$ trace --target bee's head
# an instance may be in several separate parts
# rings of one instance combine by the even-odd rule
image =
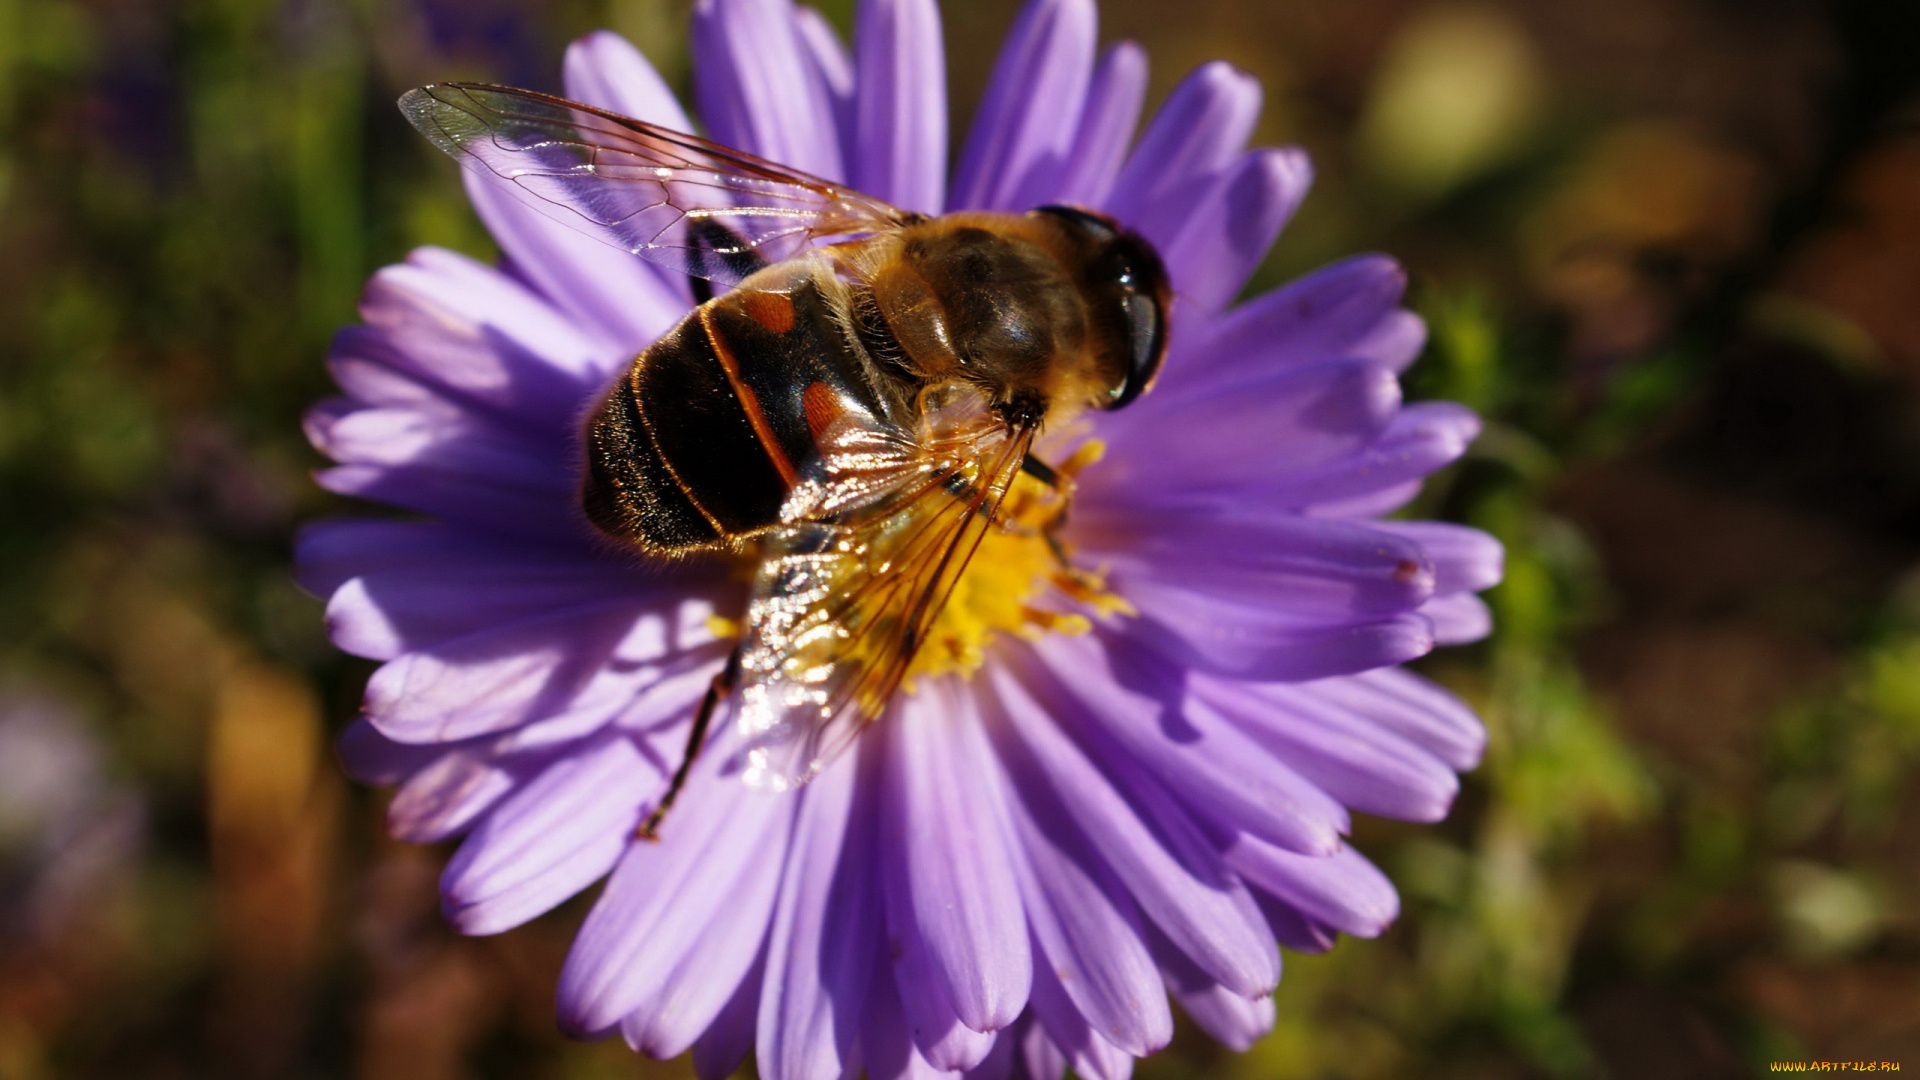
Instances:
[[[1080,254],[1081,283],[1088,306],[1092,332],[1108,376],[1109,396],[1100,406],[1111,411],[1126,406],[1149,387],[1161,367],[1168,345],[1168,312],[1172,296],[1165,266],[1151,243],[1106,216],[1075,206],[1047,205],[1033,212],[1056,218]]]

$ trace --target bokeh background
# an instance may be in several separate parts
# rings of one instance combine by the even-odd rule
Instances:
[[[1469,459],[1434,482],[1420,510],[1487,527],[1510,545],[1494,638],[1421,664],[1484,710],[1491,749],[1442,827],[1362,823],[1357,839],[1401,884],[1406,915],[1385,937],[1287,961],[1274,1036],[1238,1057],[1187,1031],[1141,1077],[1748,1077],[1781,1058],[1903,1061],[1920,1070],[1920,556],[1920,7],[1897,0],[1105,0],[1103,32],[1150,45],[1156,99],[1194,64],[1222,55],[1261,77],[1269,95],[1260,137],[1310,148],[1320,180],[1256,287],[1358,249],[1399,254],[1433,334],[1411,392],[1469,402],[1491,422]],[[681,1078],[691,1070],[559,1038],[550,1019],[553,979],[582,903],[496,939],[458,939],[435,913],[439,852],[382,837],[382,794],[344,783],[328,746],[354,707],[369,665],[336,654],[288,572],[290,537],[302,521],[340,508],[312,484],[300,411],[328,390],[321,356],[370,271],[424,242],[490,255],[448,164],[405,127],[390,102],[409,85],[460,76],[555,90],[564,43],[599,25],[626,32],[684,87],[686,0],[0,0],[0,1078]],[[971,112],[1013,0],[956,0],[945,8],[956,110]]]

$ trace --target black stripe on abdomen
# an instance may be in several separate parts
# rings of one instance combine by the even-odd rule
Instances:
[[[747,533],[776,524],[788,486],[773,462],[697,314],[644,353],[631,380],[639,414],[659,459],[685,497],[723,536]]]

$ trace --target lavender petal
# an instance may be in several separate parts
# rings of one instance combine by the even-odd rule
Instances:
[[[1116,218],[1159,244],[1175,236],[1196,203],[1192,195],[1223,169],[1245,145],[1260,110],[1261,90],[1257,81],[1218,60],[1200,67],[1182,81],[1155,115],[1114,182],[1104,208]]]
[[[741,1067],[752,1047],[756,1029],[765,950],[735,989],[732,996],[708,1028],[693,1045],[692,1060],[698,1080],[725,1080]]]
[[[1400,408],[1401,390],[1391,371],[1363,361],[1336,361],[1280,371],[1226,393],[1151,394],[1122,413],[1102,418],[1100,428],[1111,449],[1098,470],[1090,470],[1081,487],[1081,504],[1109,502],[1130,508],[1170,497],[1190,501],[1204,494],[1282,487],[1291,477],[1312,477],[1372,448]]]
[[[381,734],[363,715],[354,719],[341,734],[336,744],[336,752],[343,767],[351,777],[364,783],[383,785],[399,784],[416,771],[429,765],[447,751],[439,745],[422,746],[396,742]]]
[[[463,169],[462,178],[470,203],[510,261],[513,271],[603,344],[607,368],[656,340],[684,315],[690,304],[687,293],[634,256],[546,216],[523,203],[501,186]]]
[[[1242,835],[1226,853],[1227,860],[1251,885],[1280,899],[1307,916],[1356,937],[1377,937],[1399,914],[1399,899],[1389,879],[1350,847],[1326,857],[1300,856]]]
[[[1504,567],[1504,548],[1498,540],[1481,530],[1445,522],[1427,521],[1380,521],[1372,527],[1412,540],[1420,546],[1434,567],[1435,575],[1434,592],[1439,595],[1461,592],[1476,592],[1490,588],[1501,580]]]
[[[1341,626],[1302,627],[1274,619],[1268,608],[1140,583],[1136,602],[1153,610],[1152,617],[1129,620],[1126,630],[1139,641],[1203,672],[1266,682],[1292,682],[1352,673],[1411,660],[1430,652],[1434,645],[1432,625],[1423,615],[1412,613]]]
[[[1251,994],[1267,991],[1278,977],[1278,955],[1245,888],[1218,860],[1211,846],[1154,781],[1113,753],[1097,764],[1059,728],[1053,717],[1064,711],[1058,688],[1050,686],[1041,661],[1023,663],[1025,681],[996,665],[989,677],[1005,723],[995,725],[996,745],[1020,795],[1043,823],[1059,803],[1129,890],[1143,912],[1207,970],[1226,983]]]
[[[1250,999],[1234,993],[1206,975],[1178,950],[1156,935],[1153,950],[1172,994],[1184,1010],[1201,1029],[1233,1050],[1245,1052],[1272,1027],[1276,1015],[1271,995]]]
[[[1063,1052],[1077,1075],[1093,1080],[1129,1080],[1135,1057],[1113,1045],[1092,1029],[1067,996],[1058,978],[1047,964],[1036,966],[1033,991],[1033,1010],[1036,1020],[1045,1030],[1051,1042]]]
[[[971,696],[944,679],[926,686],[902,703],[900,719],[890,730],[881,841],[896,852],[885,878],[889,925],[912,923],[925,945],[931,969],[942,979],[959,1021],[977,1031],[994,1032],[1010,1024],[1025,1006],[1031,971],[1027,924],[1017,880],[1007,857],[1007,830],[996,809],[1002,802],[996,768]]]
[[[1462,771],[1476,767],[1485,748],[1486,730],[1472,710],[1452,694],[1428,680],[1402,669],[1385,668],[1349,676],[1300,684],[1290,689],[1295,698],[1310,704],[1324,721],[1348,724],[1374,725],[1434,755],[1453,769]]]
[[[1147,54],[1134,42],[1120,42],[1107,49],[1092,77],[1077,132],[1053,190],[1039,193],[1039,201],[1098,207],[1105,200],[1117,176],[1140,117],[1147,86]]]
[[[1444,817],[1459,787],[1457,775],[1439,759],[1376,726],[1349,722],[1341,714],[1313,708],[1313,700],[1287,685],[1250,683],[1197,675],[1189,683],[1194,697],[1232,722],[1331,795],[1353,809],[1401,820],[1436,821]]]
[[[1050,639],[1033,646],[1077,700],[1077,713],[1099,729],[1150,769],[1191,808],[1230,831],[1246,830],[1288,849],[1312,854],[1336,851],[1351,824],[1346,808],[1232,725],[1207,712],[1188,707],[1184,670],[1117,635],[1103,634],[1097,639]]]
[[[711,138],[724,145],[742,149],[787,166],[834,181],[844,180],[845,170],[833,107],[823,83],[815,78],[808,49],[800,34],[791,0],[700,0],[694,11],[691,28],[697,103]]]
[[[1404,311],[1398,307],[1405,288],[1406,274],[1392,259],[1376,255],[1362,255],[1331,264],[1236,307],[1175,344],[1156,394],[1163,390],[1184,391],[1191,382],[1222,388],[1264,377],[1277,369],[1304,366],[1336,357],[1371,359],[1397,371],[1395,366],[1364,348]]]
[[[1417,609],[1435,594],[1435,573],[1419,543],[1368,524],[1306,518],[1291,514],[1189,512],[1185,514],[1136,513],[1130,520],[1095,519],[1076,528],[1075,539],[1098,563],[1107,566],[1116,587],[1150,617],[1154,612],[1137,587],[1180,590],[1228,602],[1262,606],[1275,624],[1318,626],[1360,622]]]
[[[769,1080],[835,1080],[850,1068],[878,943],[879,899],[875,893],[871,863],[874,840],[869,826],[874,816],[872,784],[860,784],[862,760],[852,754],[808,784],[803,791],[777,904],[771,922],[757,1036],[758,1072]]]
[[[1471,643],[1487,637],[1492,632],[1492,612],[1485,602],[1471,593],[1457,593],[1433,598],[1420,608],[1418,612],[1432,623],[1436,645],[1455,645]]]
[[[1015,1030],[1019,1037],[1017,1056],[1022,1076],[1027,1080],[1060,1080],[1068,1065],[1066,1057],[1048,1036],[1043,1026],[1034,1020],[1031,1010]]]
[[[1025,210],[1024,189],[1042,184],[1061,168],[1074,138],[1094,60],[1098,14],[1092,0],[1028,0],[1002,47],[956,172],[947,209]]]
[[[404,654],[382,666],[368,682],[365,705],[368,716],[384,735],[402,742],[449,741],[493,733],[564,712],[577,701],[612,709],[646,681],[664,674],[660,667],[713,640],[706,627],[677,625],[680,612],[639,608],[631,601],[615,600],[592,609],[576,609],[470,634]]]
[[[950,1072],[933,1068],[919,1052],[910,1033],[909,1026],[889,965],[879,965],[873,973],[861,1037],[860,1055],[863,1069],[872,1080],[933,1080],[954,1075]]]
[[[442,904],[445,915],[465,934],[492,934],[511,928],[549,910],[610,870],[639,822],[640,799],[663,779],[658,769],[626,738],[613,738],[557,761],[486,816],[451,859],[442,878]]]
[[[1250,152],[1222,176],[1211,196],[1203,200],[1160,249],[1178,298],[1206,313],[1215,314],[1235,298],[1303,199],[1311,182],[1312,168],[1302,150],[1264,148]]]
[[[843,162],[854,163],[860,152],[860,144],[854,141],[853,126],[856,74],[853,61],[838,32],[817,8],[797,4],[794,9],[794,21],[799,40],[806,54],[810,73],[828,102],[834,130],[839,138]]]
[[[468,745],[451,749],[407,779],[389,803],[386,819],[388,830],[395,838],[415,843],[436,843],[460,833],[502,798],[526,781],[539,762],[520,763],[515,769],[480,747]]]
[[[662,986],[685,963],[694,972],[705,956],[696,954],[714,912],[734,903],[765,914],[756,922],[763,927],[772,908],[795,800],[742,790],[736,778],[720,775],[724,747],[719,740],[704,751],[658,843],[631,843],[583,924],[561,973],[558,998],[562,1027],[581,1035],[605,1031],[629,1013],[656,1000]]]
[[[1450,402],[1421,402],[1403,408],[1372,441],[1350,453],[1328,458],[1302,468],[1278,472],[1240,493],[1245,501],[1273,507],[1315,507],[1317,517],[1329,514],[1318,505],[1354,499],[1368,492],[1385,492],[1420,479],[1460,458],[1481,430],[1481,422],[1472,411]]]
[[[1092,854],[1080,832],[1057,820],[1044,829],[1023,800],[1009,800],[1019,854],[1016,861],[1037,955],[1055,971],[1072,1006],[1107,1040],[1136,1057],[1150,1054],[1165,1046],[1172,1036],[1172,1018],[1151,956],[1147,952],[1143,922],[1127,891],[1102,861]]]
[[[857,73],[854,97],[853,137],[861,152],[852,158],[851,181],[856,187],[910,211],[936,215],[945,207],[948,121],[945,62],[939,12],[933,0],[870,0],[859,7],[855,40]]]

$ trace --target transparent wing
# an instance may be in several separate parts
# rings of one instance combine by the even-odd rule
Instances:
[[[444,83],[409,90],[398,105],[416,128],[470,171],[504,188],[540,213],[623,250],[699,277],[733,285],[759,261],[778,262],[822,239],[875,232],[910,222],[914,216],[864,194],[689,135],[537,92],[484,84]]]
[[[875,428],[854,427],[833,435],[825,452],[828,479],[814,490],[795,493],[802,504],[789,524],[773,530],[756,577],[741,654],[741,688],[736,721],[745,740],[748,784],[782,790],[804,783],[853,742],[858,733],[882,714],[988,527],[1032,440],[1033,429],[1012,430],[982,409],[961,409],[978,415],[954,423],[952,413],[925,439],[909,440]]]

